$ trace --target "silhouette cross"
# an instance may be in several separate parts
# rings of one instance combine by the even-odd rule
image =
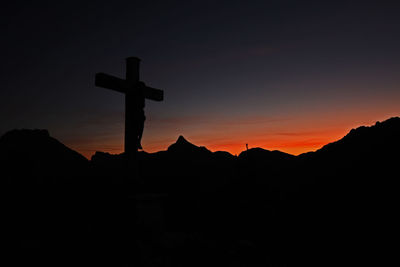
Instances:
[[[143,82],[139,81],[139,71],[140,59],[135,57],[128,57],[126,60],[126,80],[122,79],[103,73],[96,73],[95,80],[95,85],[101,87],[117,91],[125,94],[125,145],[124,143],[125,154],[129,157],[133,156],[141,146],[140,142],[142,136],[145,118],[144,113],[145,99],[148,99],[156,101],[163,101],[163,91],[158,89],[153,88],[146,86]]]

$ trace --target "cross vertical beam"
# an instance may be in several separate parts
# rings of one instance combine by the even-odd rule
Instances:
[[[137,136],[137,119],[135,115],[135,111],[137,112],[138,107],[134,104],[140,99],[134,99],[141,97],[137,90],[133,90],[133,87],[139,83],[139,75],[140,59],[135,57],[128,57],[126,60],[126,80],[128,84],[132,89],[126,90],[125,105],[125,132],[124,149],[127,156],[129,158],[133,157],[138,150],[138,146],[136,138],[132,138],[132,136]]]

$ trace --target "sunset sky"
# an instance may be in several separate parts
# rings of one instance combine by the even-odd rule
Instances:
[[[295,154],[315,150],[330,142],[340,139],[353,128],[400,115],[400,5],[392,1],[166,1],[114,1],[26,1],[14,1],[2,6],[0,13],[1,45],[0,134],[15,128],[47,128],[52,136],[89,158],[96,150],[120,154],[123,149],[124,119],[124,95],[94,86],[95,72],[103,72],[121,77],[125,77],[125,58],[131,56],[141,57],[141,80],[150,86],[164,90],[164,102],[146,101],[146,122],[142,146],[148,152],[164,150],[181,135],[194,144],[204,146],[213,151],[223,150],[238,154],[245,149],[245,145]]]

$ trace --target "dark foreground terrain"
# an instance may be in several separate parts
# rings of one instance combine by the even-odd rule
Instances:
[[[2,215],[4,239],[7,248],[4,252],[10,260],[7,266],[41,265],[58,266],[245,266],[357,266],[366,264],[381,265],[395,258],[398,235],[398,193],[400,137],[400,118],[392,118],[373,126],[354,129],[341,140],[327,145],[318,151],[295,156],[276,151],[269,151],[257,148],[242,152],[237,158],[226,152],[211,152],[203,147],[197,147],[181,137],[165,151],[152,154],[140,152],[136,164],[127,165],[122,155],[113,155],[97,152],[90,161],[51,137],[46,130],[13,130],[0,137],[0,162],[4,203]]]

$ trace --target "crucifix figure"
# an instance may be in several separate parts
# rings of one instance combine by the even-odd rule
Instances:
[[[95,85],[101,87],[114,90],[125,94],[125,145],[124,143],[125,155],[129,158],[133,157],[138,149],[142,149],[141,144],[141,140],[143,132],[145,117],[144,113],[145,99],[150,99],[156,101],[163,101],[163,91],[158,89],[153,88],[146,86],[143,82],[139,81],[139,69],[140,59],[135,57],[130,57],[126,59],[126,80],[122,79],[103,73],[97,73],[95,77]]]

